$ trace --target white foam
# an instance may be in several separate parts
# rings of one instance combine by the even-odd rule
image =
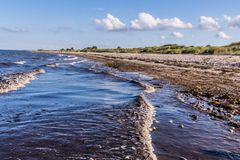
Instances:
[[[79,60],[81,61],[68,62],[60,63],[56,63],[56,65],[73,65],[82,63],[88,61],[86,60]]]
[[[24,72],[12,74],[4,75],[0,77],[0,94],[7,93],[11,91],[13,91],[23,87],[31,81],[36,79],[36,75],[38,74],[45,73],[45,70],[41,69],[35,69],[35,70],[27,72]]]
[[[26,61],[15,61],[17,62],[13,62],[13,64],[17,64],[22,65],[26,63]]]
[[[53,63],[51,64],[47,64],[44,66],[53,68],[55,67],[58,67],[59,65],[59,63]]]
[[[87,60],[79,60],[81,61],[77,61],[69,63],[70,64],[72,65],[82,63],[86,61]]]
[[[77,60],[79,58],[77,57],[70,57],[62,59],[65,60],[69,60],[67,61]]]

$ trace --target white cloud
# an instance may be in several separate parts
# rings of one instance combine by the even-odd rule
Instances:
[[[229,16],[225,15],[224,17],[224,21],[225,19],[227,21],[229,26],[232,28],[240,28],[240,15],[238,15],[234,17]]]
[[[146,30],[161,29],[176,28],[180,28],[184,29],[193,28],[193,25],[190,23],[186,23],[182,21],[178,18],[177,17],[169,19],[161,19],[153,17],[151,14],[146,13],[142,12],[143,13],[139,13],[138,18],[132,21],[131,22],[131,28],[137,30]]]
[[[110,31],[120,31],[126,29],[125,26],[126,28],[126,24],[125,24],[118,19],[118,18],[111,15],[112,14],[107,14],[107,17],[102,19],[95,19],[95,23],[107,30]]]
[[[161,39],[163,40],[167,38],[164,36],[160,36],[160,40]]]
[[[221,31],[219,32],[218,32],[216,36],[219,38],[226,39],[231,39],[231,37],[225,33]]]
[[[172,35],[174,37],[179,38],[183,38],[184,36],[182,33],[178,32],[172,32],[171,36]]]
[[[156,29],[158,26],[158,19],[157,19],[151,15],[147,13],[146,13],[142,12],[144,13],[139,13],[138,17],[139,18],[132,21],[131,22],[131,27],[132,29],[141,30],[147,30]]]
[[[174,18],[168,19],[158,19],[158,26],[161,28],[173,28],[188,29],[193,28],[193,25],[190,23],[186,23],[179,19],[180,18],[175,17]]]
[[[218,30],[220,27],[217,21],[216,21],[211,17],[201,16],[200,19],[200,28],[203,30],[210,30],[208,31]]]

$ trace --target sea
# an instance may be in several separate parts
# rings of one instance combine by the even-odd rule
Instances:
[[[75,55],[42,53],[27,51],[0,50],[0,160],[119,160],[123,159],[140,160],[195,159],[240,160],[240,131],[234,131],[223,121],[214,118],[198,111],[192,107],[191,103],[187,103],[179,99],[180,86],[175,86],[164,81],[155,79],[141,73],[133,72],[122,72],[106,66],[101,63]],[[192,115],[199,117],[193,120]]]

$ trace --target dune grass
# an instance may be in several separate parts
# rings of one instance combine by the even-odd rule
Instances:
[[[160,46],[155,46],[140,48],[123,48],[119,47],[115,48],[98,48],[97,46],[89,47],[82,49],[75,49],[73,48],[61,49],[57,51],[66,52],[86,52],[113,53],[147,53],[166,54],[229,54],[240,55],[240,42],[236,42],[238,43],[231,43],[230,45],[220,46],[209,46],[211,45],[203,46],[189,46],[173,44],[169,44]],[[40,50],[38,51],[42,51],[44,50]]]

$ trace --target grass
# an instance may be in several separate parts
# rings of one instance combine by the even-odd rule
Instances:
[[[109,53],[147,53],[166,54],[229,54],[240,55],[240,42],[236,42],[238,43],[231,43],[230,45],[220,46],[209,46],[211,45],[203,46],[189,46],[173,44],[169,44],[160,46],[156,46],[140,48],[123,48],[119,47],[115,48],[97,48],[97,46],[89,47],[82,49],[75,49],[73,48],[61,49],[57,51],[68,52],[90,52]],[[42,51],[44,50],[39,50]]]

